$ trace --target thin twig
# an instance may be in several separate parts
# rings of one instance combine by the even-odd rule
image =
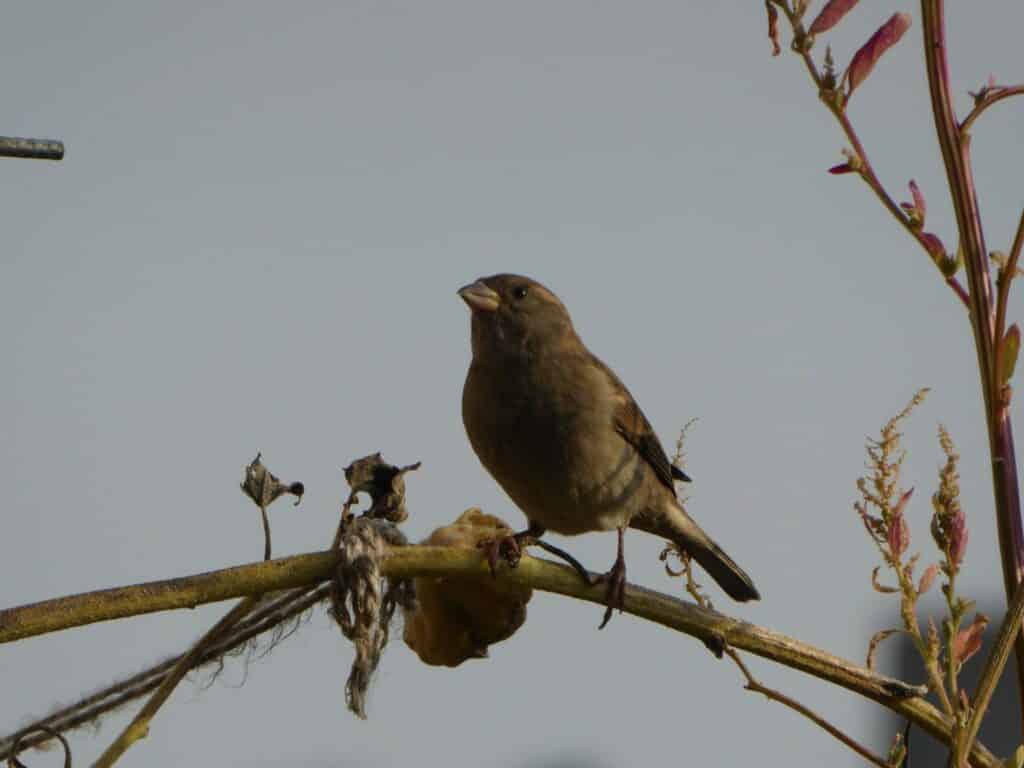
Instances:
[[[881,768],[893,768],[887,762],[809,708],[792,698],[776,690],[763,685],[755,678],[736,650],[726,644],[721,650],[735,663],[746,680],[745,689],[763,695],[767,698],[783,705],[804,716],[862,757]],[[662,554],[663,560],[669,552],[675,552],[682,565],[682,572],[673,571],[666,563],[666,571],[671,575],[684,575],[686,590],[703,609],[712,610],[713,606],[709,598],[702,592],[693,575],[692,563],[689,554],[672,547]]]
[[[805,717],[820,727],[862,757],[880,768],[893,768],[888,762],[880,757],[806,706],[786,695],[774,689],[765,686],[755,679],[736,651],[728,647],[725,652],[730,656],[737,665],[746,679],[746,690],[761,694],[770,700],[780,703]]]
[[[0,157],[25,158],[32,159],[61,160],[64,156],[64,144],[59,141],[40,139],[9,137],[0,137]]]
[[[971,126],[983,112],[996,103],[1010,97],[1017,95],[1024,95],[1024,84],[1013,86],[998,86],[988,89],[984,96],[978,102],[960,125],[960,132],[965,135],[969,133]]]
[[[223,634],[254,608],[259,600],[260,596],[252,596],[242,600],[198,641],[189,652],[180,659],[136,716],[94,764],[94,768],[109,768],[138,740],[146,737],[149,729],[149,723],[172,692],[211,644],[221,638]]]
[[[11,768],[25,768],[24,764],[16,757],[22,750],[30,746],[27,738],[30,733],[40,731],[46,734],[46,739],[56,738],[61,745],[64,755],[64,768],[71,768],[72,762],[72,754],[69,744],[64,736],[60,733],[46,725],[33,725],[24,729],[13,738],[13,742],[8,759],[8,763]]]

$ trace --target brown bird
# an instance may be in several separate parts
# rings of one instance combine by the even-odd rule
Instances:
[[[526,515],[530,527],[495,544],[491,554],[492,566],[498,550],[514,565],[522,545],[534,543],[548,530],[567,535],[617,529],[618,557],[605,577],[607,607],[601,627],[608,622],[614,608],[622,609],[625,583],[624,532],[627,525],[666,538],[691,555],[734,600],[745,601],[761,597],[747,574],[699,527],[677,500],[673,479],[690,480],[671,464],[652,427],[619,377],[583,345],[563,304],[554,293],[534,280],[509,273],[480,279],[457,292],[471,309],[472,360],[463,390],[462,413],[468,437],[482,464]]]

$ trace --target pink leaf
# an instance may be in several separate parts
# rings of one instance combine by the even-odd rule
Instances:
[[[988,622],[988,618],[981,614],[976,614],[971,625],[959,632],[953,642],[952,649],[953,658],[961,665],[971,658],[982,647],[982,637]]]
[[[906,506],[914,493],[914,488],[911,488],[903,493],[892,512],[893,516],[901,516]]]
[[[899,559],[908,547],[910,537],[909,530],[904,517],[901,513],[896,513],[890,517],[887,534],[887,539],[892,555],[895,559]]]
[[[825,32],[833,27],[857,4],[858,0],[829,0],[812,23],[808,31],[810,35],[815,35]]]
[[[848,86],[847,98],[866,79],[877,62],[887,50],[897,43],[911,25],[911,15],[904,13],[896,13],[881,26],[855,54],[847,70]]]
[[[922,575],[918,585],[917,591],[919,595],[926,594],[933,584],[938,573],[939,568],[938,564],[931,564]]]

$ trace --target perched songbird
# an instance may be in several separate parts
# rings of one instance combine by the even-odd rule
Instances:
[[[567,535],[616,529],[618,533],[618,554],[607,580],[607,608],[601,627],[607,623],[614,607],[622,608],[625,580],[623,537],[627,525],[668,539],[691,555],[731,597],[741,602],[761,597],[746,573],[700,528],[677,501],[673,479],[690,479],[673,467],[646,417],[618,377],[582,343],[562,302],[546,287],[523,276],[505,274],[479,279],[457,292],[471,309],[472,360],[463,391],[463,420],[470,442],[480,461],[527,517],[530,528],[500,542],[500,550],[516,562],[520,545],[534,542],[548,530]]]

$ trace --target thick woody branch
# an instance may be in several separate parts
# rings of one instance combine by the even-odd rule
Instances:
[[[338,552],[325,551],[235,567],[186,577],[71,596],[0,611],[0,643],[100,621],[236,598],[319,583],[330,577],[337,562]],[[952,739],[950,721],[922,697],[926,689],[870,672],[863,667],[773,631],[631,584],[626,590],[624,611],[695,637],[729,645],[814,676],[881,703],[947,743]],[[394,577],[457,575],[476,578],[491,578],[486,561],[478,552],[437,547],[413,546],[389,549],[380,567],[384,575]],[[532,557],[524,557],[516,569],[501,569],[497,578],[603,605],[605,598],[603,586],[586,586],[573,569]],[[975,744],[970,755],[972,764],[984,768],[997,768],[999,761],[980,744]]]

